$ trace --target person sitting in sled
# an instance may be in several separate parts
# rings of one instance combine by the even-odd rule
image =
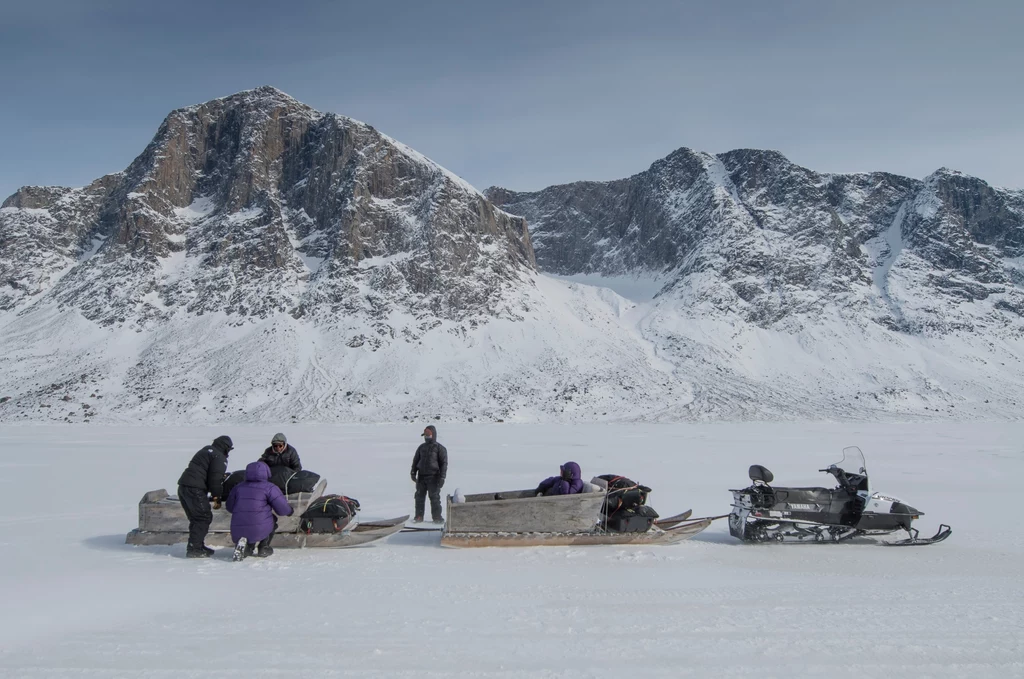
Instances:
[[[231,490],[226,505],[227,511],[231,513],[231,535],[236,544],[233,560],[239,561],[249,556],[267,557],[273,554],[271,542],[277,527],[277,518],[274,513],[280,516],[290,516],[294,511],[280,489],[270,482],[270,469],[263,461],[255,461],[246,466],[246,479]]]
[[[571,461],[560,466],[560,475],[547,478],[539,484],[535,491],[536,496],[564,495],[581,493],[585,489],[580,466],[576,463]]]
[[[296,472],[302,471],[302,467],[300,459],[296,449],[288,443],[285,434],[281,433],[276,433],[272,439],[270,447],[266,448],[259,460],[271,467],[278,466],[286,466]]]

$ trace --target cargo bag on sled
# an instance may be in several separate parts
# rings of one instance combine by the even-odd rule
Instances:
[[[602,485],[607,488],[607,495],[602,510],[602,527],[609,532],[637,533],[649,531],[659,515],[653,508],[645,505],[651,489],[626,477],[608,474],[595,477],[591,482],[597,485]]]
[[[360,508],[359,502],[355,499],[339,495],[325,495],[313,502],[300,517],[299,530],[307,534],[316,533],[333,533],[342,531],[351,523]]]
[[[303,492],[308,493],[313,491],[320,478],[319,474],[306,470],[296,472],[289,467],[276,465],[270,468],[271,472],[270,482],[279,487],[285,495]]]
[[[286,495],[303,492],[308,493],[312,492],[320,479],[320,475],[307,470],[297,472],[285,466],[270,466],[271,474],[269,481],[278,487]],[[231,490],[237,485],[245,481],[245,469],[230,473],[224,480],[223,495],[225,499],[229,496]]]

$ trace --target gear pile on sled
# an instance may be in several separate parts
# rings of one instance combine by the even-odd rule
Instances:
[[[327,481],[321,478],[310,492],[287,493],[286,498],[294,511],[290,517],[278,517],[278,526],[273,543],[275,548],[343,548],[375,542],[402,530],[408,515],[382,521],[360,522],[355,520],[358,502],[345,497],[343,502],[333,500],[344,496],[324,496]],[[178,499],[163,489],[147,492],[139,503],[139,527],[128,533],[125,543],[139,545],[170,545],[187,542],[189,522]],[[231,515],[223,508],[213,509],[213,519],[207,539],[207,545],[215,547],[234,547],[230,531]]]

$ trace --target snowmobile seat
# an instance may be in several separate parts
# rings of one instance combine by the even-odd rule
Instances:
[[[755,482],[757,481],[761,481],[765,483],[771,483],[774,479],[773,473],[764,466],[755,464],[750,466],[748,473],[750,479]]]

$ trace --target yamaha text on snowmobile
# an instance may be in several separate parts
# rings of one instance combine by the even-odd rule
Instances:
[[[769,485],[775,477],[768,469],[760,465],[751,466],[748,473],[753,485],[741,490],[733,490],[733,509],[729,517],[730,535],[748,542],[837,542],[861,535],[881,535],[905,530],[910,537],[898,541],[881,543],[888,545],[919,545],[940,542],[951,534],[950,526],[941,524],[938,532],[932,538],[919,538],[918,531],[910,525],[924,513],[896,499],[871,491],[863,455],[858,447],[847,447],[841,461],[819,471],[833,475],[839,484],[837,488],[782,488]]]

